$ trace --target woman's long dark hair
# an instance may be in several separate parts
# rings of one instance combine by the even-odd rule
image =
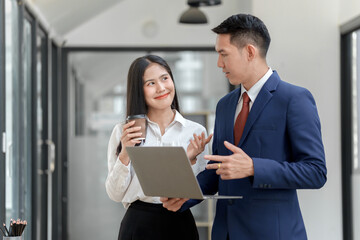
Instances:
[[[175,85],[174,79],[170,68],[165,60],[158,56],[154,55],[145,55],[147,56],[140,57],[134,60],[129,69],[127,80],[127,114],[126,116],[142,114],[147,114],[148,110],[145,99],[144,94],[143,86],[144,84],[143,80],[144,74],[146,70],[150,64],[155,63],[159,65],[165,69],[171,77]],[[179,111],[179,104],[176,91],[176,88],[174,88],[175,93],[171,108]],[[116,155],[120,154],[122,146],[120,142],[117,148]]]

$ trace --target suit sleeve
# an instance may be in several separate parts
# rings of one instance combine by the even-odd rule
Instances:
[[[295,189],[314,189],[321,188],[325,183],[327,179],[326,174],[327,174],[324,150],[321,135],[321,130],[319,117],[317,111],[315,102],[310,92],[304,89],[290,98],[288,105],[286,120],[286,130],[290,148],[290,157],[284,161],[279,161],[270,159],[258,158],[253,158],[254,166],[254,176],[253,187],[258,188]]]

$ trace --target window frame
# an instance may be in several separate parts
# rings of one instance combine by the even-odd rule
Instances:
[[[5,222],[5,182],[5,156],[3,146],[4,142],[3,141],[3,134],[5,131],[5,1],[0,1],[0,194],[0,223]]]
[[[352,83],[352,41],[351,37],[352,33],[360,29],[360,15],[352,20],[340,26],[340,47],[341,57],[340,61],[341,77],[340,91],[341,95],[341,158],[342,199],[342,205],[343,239],[354,240],[353,204],[352,177],[353,172],[353,143],[352,139],[353,135],[353,113],[352,92],[353,88]]]

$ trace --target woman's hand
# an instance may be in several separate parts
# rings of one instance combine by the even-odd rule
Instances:
[[[194,137],[195,138],[190,140],[190,143],[187,149],[187,155],[193,166],[195,164],[197,160],[196,158],[199,154],[203,152],[205,148],[205,145],[209,143],[213,135],[214,134],[210,134],[208,138],[205,138],[205,134],[203,131],[202,134],[198,136],[194,133],[193,135]]]
[[[135,124],[135,121],[131,121],[123,125],[121,140],[122,148],[118,158],[119,158],[122,163],[127,166],[129,164],[130,160],[126,150],[127,145],[128,146],[135,146],[135,144],[141,143],[141,140],[136,140],[133,138],[137,138],[141,136],[142,134],[140,131],[141,127],[139,126],[135,127],[131,127]]]
[[[172,198],[160,197],[160,201],[163,203],[163,207],[169,210],[174,212],[178,211],[185,202],[190,199],[180,198]]]

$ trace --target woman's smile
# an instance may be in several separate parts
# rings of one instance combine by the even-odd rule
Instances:
[[[154,98],[156,99],[163,99],[167,97],[170,93],[167,93],[160,96]]]

